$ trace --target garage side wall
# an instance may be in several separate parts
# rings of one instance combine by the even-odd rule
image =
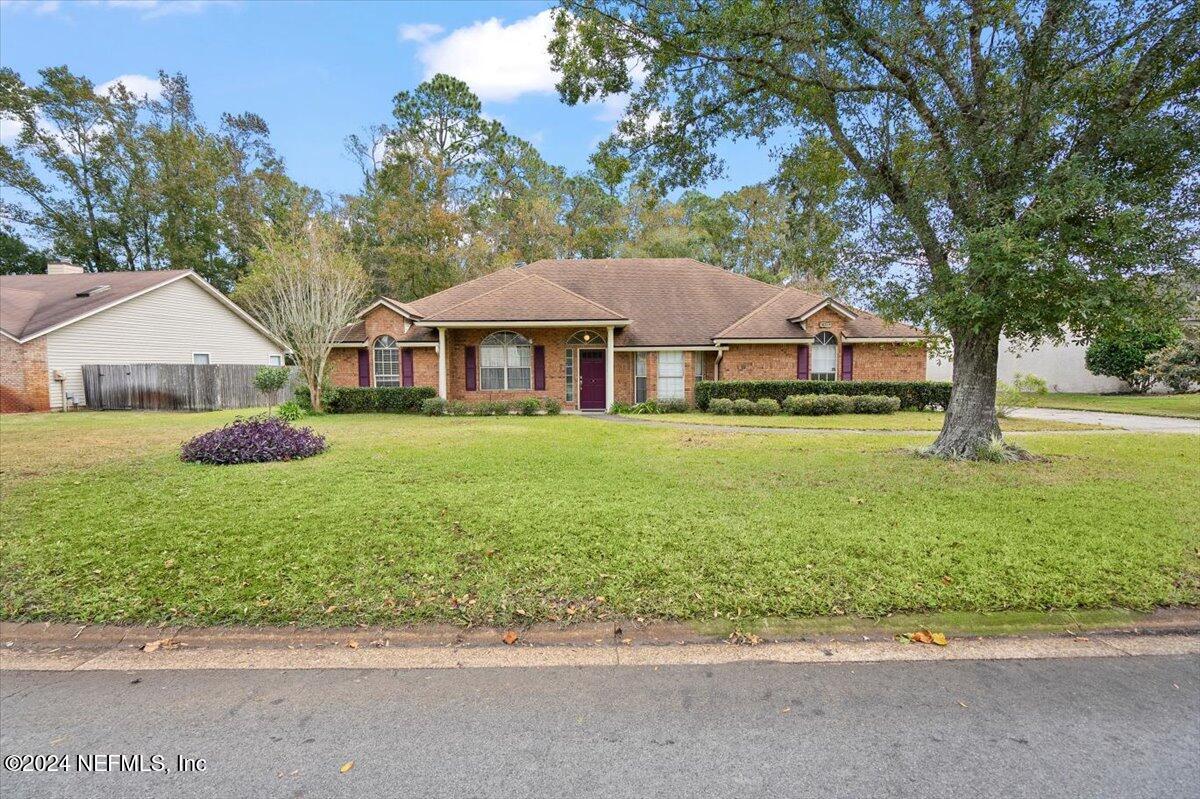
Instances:
[[[164,363],[191,364],[195,353],[207,353],[211,364],[269,364],[271,355],[283,355],[277,345],[189,279],[181,279],[46,335],[47,390],[51,409],[61,408],[63,392],[67,397],[67,404],[83,405],[85,401],[81,365],[86,364]],[[65,376],[62,391],[52,377],[56,369]]]

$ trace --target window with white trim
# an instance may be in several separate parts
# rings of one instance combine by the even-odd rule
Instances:
[[[485,390],[529,390],[532,384],[531,375],[532,349],[530,341],[517,333],[506,331],[500,331],[490,335],[481,342],[480,351],[480,389]]]
[[[828,331],[816,334],[811,351],[810,380],[832,381],[836,380],[837,352],[836,337]]]
[[[210,362],[210,357],[208,353],[193,353],[193,361],[194,365],[208,365]]]
[[[269,355],[269,365],[274,366],[283,366],[283,357],[280,355]]]
[[[374,372],[375,380],[374,385],[378,387],[397,386],[401,385],[399,367],[399,353],[396,340],[390,336],[384,335],[376,339],[374,346]]]
[[[641,403],[647,401],[647,353],[643,352],[636,352],[634,363],[634,403]]]
[[[663,351],[658,354],[657,385],[657,400],[680,400],[685,398],[684,379],[685,374],[684,355],[683,351]]]

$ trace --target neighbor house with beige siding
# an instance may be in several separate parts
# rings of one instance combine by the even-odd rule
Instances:
[[[81,366],[88,364],[168,363],[173,364],[283,364],[285,347],[254,319],[191,270],[88,273],[70,264],[50,264],[48,274],[0,276],[0,412],[41,411],[86,405]]]

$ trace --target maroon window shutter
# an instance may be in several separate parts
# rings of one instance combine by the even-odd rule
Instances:
[[[367,349],[358,349],[358,385],[361,387],[369,387],[371,383],[370,376],[370,368],[369,353]]]
[[[410,387],[414,385],[413,364],[413,351],[409,348],[401,349],[402,386]]]
[[[841,372],[841,379],[844,381],[851,381],[853,378],[853,345],[843,344],[842,347]]]
[[[536,345],[533,351],[533,374],[534,390],[543,391],[546,385],[545,376],[545,350],[544,346]]]
[[[809,380],[809,345],[801,344],[797,346],[797,357],[796,378],[799,380]]]
[[[465,349],[465,373],[466,371],[465,386],[467,391],[472,391],[476,390],[476,348],[468,345]]]

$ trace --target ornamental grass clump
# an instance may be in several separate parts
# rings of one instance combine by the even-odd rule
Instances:
[[[327,449],[325,438],[307,427],[297,429],[279,417],[260,416],[236,420],[227,426],[200,435],[186,442],[181,449],[181,460],[219,465],[294,460],[319,454]]]

